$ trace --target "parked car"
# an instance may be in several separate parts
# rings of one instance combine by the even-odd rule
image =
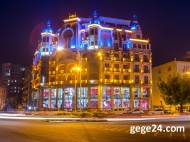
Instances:
[[[164,114],[172,114],[173,115],[175,113],[169,110],[164,110]]]
[[[129,111],[129,114],[143,114],[143,111],[140,109],[131,109],[133,110]]]
[[[12,108],[13,107],[7,106],[3,108],[3,112],[14,112],[14,109]]]
[[[158,114],[163,115],[164,114],[164,110],[162,109],[154,109],[156,110],[152,111],[152,114]]]
[[[126,114],[127,113],[127,109],[123,107],[116,107],[118,108],[114,108],[114,110],[113,110],[115,114]]]

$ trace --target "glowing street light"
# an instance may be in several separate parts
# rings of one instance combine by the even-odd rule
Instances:
[[[77,92],[76,87],[76,73],[75,74],[75,90],[74,88],[75,94],[74,92],[75,98],[75,111],[76,113],[77,105],[77,96],[76,98],[77,93],[75,92]],[[81,67],[77,66],[75,67],[73,67],[72,70],[76,72],[79,72],[81,71]]]

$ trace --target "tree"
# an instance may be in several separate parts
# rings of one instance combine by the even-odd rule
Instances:
[[[189,103],[190,101],[190,77],[186,75],[180,76],[182,75],[176,74],[175,75],[171,77],[171,76],[168,77],[166,82],[165,82],[162,80],[160,80],[157,84],[158,87],[160,91],[162,97],[166,104],[171,105],[180,105],[180,111],[183,112],[183,105]]]

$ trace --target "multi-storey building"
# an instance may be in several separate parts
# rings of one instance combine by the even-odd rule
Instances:
[[[31,106],[30,102],[31,102],[30,98],[31,100],[31,67],[25,67],[23,72],[23,76],[22,80],[23,78],[22,85],[22,106],[26,108],[27,107]]]
[[[107,17],[99,16],[94,12],[94,18],[82,18],[75,15],[69,16],[69,19],[63,20],[64,22],[63,26],[54,33],[50,26],[50,22],[48,21],[47,26],[41,34],[42,38],[34,55],[32,71],[32,106],[38,109],[45,108],[86,108],[111,109],[115,107],[137,108],[150,109],[152,105],[152,56],[150,42],[148,39],[143,39],[141,29],[138,23],[136,15],[134,15],[132,21],[128,20]]]
[[[11,63],[6,63],[2,64],[2,86],[6,86],[8,90],[7,89],[8,96],[13,96],[17,94],[21,94],[21,86],[22,82],[21,84],[22,76],[22,69],[21,65],[15,65]]]
[[[169,76],[173,76],[175,74],[179,73],[181,75],[190,74],[190,62],[184,61],[177,61],[175,58],[174,61],[169,62],[155,67],[153,67],[153,92],[154,96],[153,101],[153,107],[163,107],[167,108],[171,107],[170,105],[166,105],[164,101],[161,96],[161,94],[157,86],[157,82],[160,80],[167,81],[167,79]],[[190,109],[188,106],[183,106],[187,109]],[[175,107],[171,108],[175,110]]]

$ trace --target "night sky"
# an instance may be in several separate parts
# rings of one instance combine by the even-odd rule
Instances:
[[[63,25],[63,19],[67,19],[70,13],[76,13],[78,17],[92,17],[94,10],[97,11],[98,16],[102,16],[118,18],[129,20],[131,20],[134,13],[137,15],[137,18],[142,30],[143,36],[145,39],[149,38],[151,42],[153,57],[153,66],[154,66],[171,61],[175,58],[178,60],[182,60],[186,53],[190,48],[190,1],[186,0],[177,0],[179,1],[171,0],[132,0],[90,0],[86,1],[82,0],[33,0],[14,0],[12,1],[8,0],[0,1],[0,7],[0,64],[7,62],[11,62],[15,64],[20,64],[24,66],[30,66],[32,63],[33,55],[37,47],[37,43],[40,38],[40,34],[49,19],[54,32]]]

